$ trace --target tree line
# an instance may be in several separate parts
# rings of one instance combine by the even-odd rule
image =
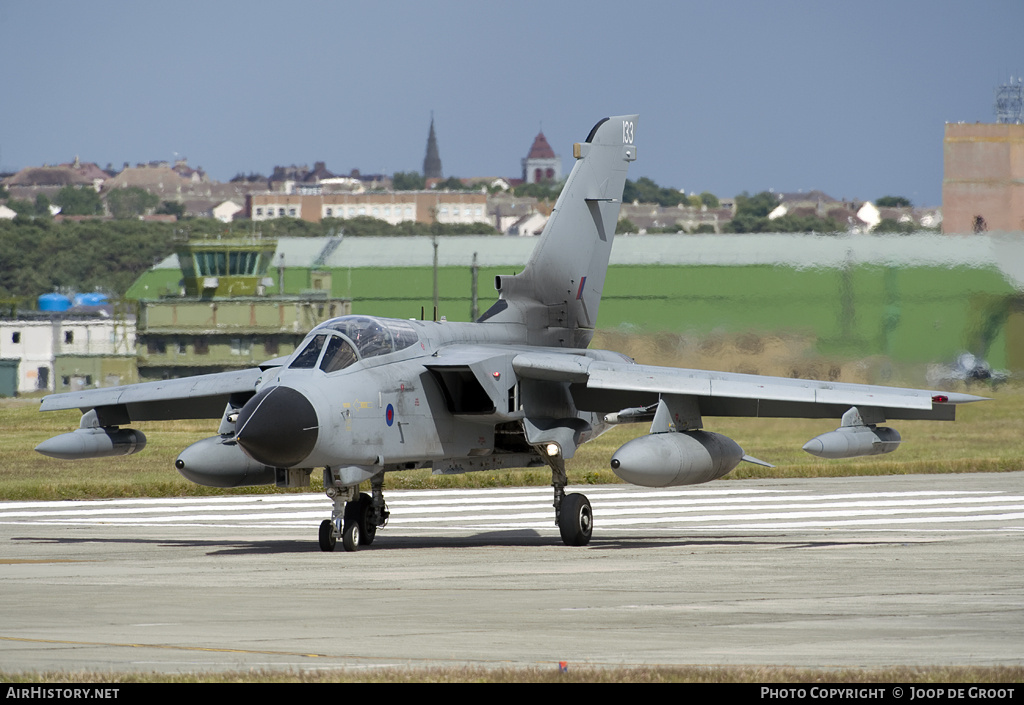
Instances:
[[[0,298],[10,300],[32,299],[38,295],[59,289],[77,292],[102,291],[116,296],[123,294],[143,271],[173,252],[174,227],[167,223],[148,223],[137,221],[91,221],[58,223],[41,218],[19,222],[0,221]]]
[[[344,233],[344,237],[414,235],[431,236],[498,234],[495,229],[484,224],[443,224],[403,223],[395,226],[368,216],[344,220],[328,219],[318,225],[290,217],[261,222],[239,221],[227,224],[211,219],[187,219],[176,222],[149,222],[137,220],[90,220],[58,222],[49,217],[21,217],[11,221],[0,220],[0,299],[9,302],[19,300],[22,307],[39,295],[59,289],[76,292],[102,291],[116,297],[121,296],[144,271],[174,252],[176,242],[186,235],[191,238],[212,236],[247,237],[257,232],[266,237],[320,237]]]

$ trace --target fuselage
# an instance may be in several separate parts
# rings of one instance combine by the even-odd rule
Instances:
[[[566,392],[552,410],[551,398],[534,400],[515,375],[511,361],[522,352],[542,350],[525,342],[522,327],[504,324],[439,322],[347,316],[326,322],[313,330],[282,366],[268,370],[257,385],[256,394],[239,412],[235,426],[237,441],[249,457],[268,466],[289,468],[344,467],[364,468],[367,476],[381,470],[426,466],[477,469],[541,464],[541,455],[525,439],[521,422],[533,406],[542,417],[571,415],[583,421],[582,443],[608,428],[596,414],[576,411]],[[587,353],[559,348],[559,353]]]

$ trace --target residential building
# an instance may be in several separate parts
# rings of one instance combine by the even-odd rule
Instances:
[[[377,218],[392,224],[407,222],[456,224],[461,223],[490,223],[487,213],[487,194],[467,192],[424,191],[396,191],[392,192],[293,194],[271,192],[247,196],[245,215],[255,222],[283,217],[297,218],[311,222],[320,222],[326,218],[344,219],[365,216]]]
[[[183,192],[193,185],[191,178],[184,177],[168,165],[164,164],[147,165],[132,167],[126,166],[121,172],[104,183],[103,189],[105,193],[117,188],[127,188],[132,187],[141,188],[157,195],[162,199],[175,199],[181,196]]]
[[[213,208],[211,212],[213,218],[225,223],[231,222],[236,214],[243,211],[244,207],[233,201],[229,200],[222,202]]]
[[[73,186],[81,188],[90,188],[99,191],[111,175],[94,163],[81,162],[77,157],[70,163],[56,165],[25,168],[3,179],[0,183],[8,189],[13,197],[31,200],[41,194],[51,198],[65,186]]]
[[[509,226],[505,234],[512,236],[536,236],[541,234],[549,218],[549,217],[536,212],[533,212],[522,216]]]

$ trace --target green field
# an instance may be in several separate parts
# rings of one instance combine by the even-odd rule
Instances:
[[[1008,330],[1024,327],[1006,307],[1015,292],[997,271],[971,268],[858,266],[847,269],[752,266],[610,266],[599,317],[601,330],[625,332],[668,332],[694,336],[741,333],[803,335],[812,341],[816,354],[860,358],[882,355],[898,363],[950,362],[963,349],[983,355],[994,368],[1024,368],[1024,358],[1017,360]],[[352,298],[353,313],[399,318],[419,318],[422,309],[430,318],[433,304],[433,269],[426,267],[332,269],[332,296]],[[465,267],[442,267],[438,269],[439,313],[454,321],[471,320],[471,271]],[[153,297],[163,289],[175,290],[180,274],[174,270],[150,270],[129,290],[128,297]],[[478,308],[482,314],[495,300],[494,275],[512,273],[512,268],[480,268],[478,280]],[[294,267],[285,272],[285,290],[295,294],[309,287],[309,270]]]
[[[902,269],[863,266],[848,271],[832,269],[796,269],[766,266],[613,266],[609,268],[600,313],[600,329],[615,331],[662,331],[695,335],[742,332],[803,334],[813,339],[818,353],[862,357],[881,354],[903,363],[948,362],[964,349],[983,352],[994,367],[1008,366],[1006,334],[999,325],[989,337],[985,351],[977,349],[990,308],[1014,292],[998,273],[979,269],[926,267]],[[419,317],[422,305],[430,316],[434,278],[430,268],[356,268],[334,271],[334,295],[353,298],[353,312],[399,318]],[[470,320],[471,276],[467,268],[439,269],[439,314],[458,321]],[[494,275],[511,273],[505,269],[485,268],[479,274],[479,311],[484,312],[495,299]]]
[[[948,363],[966,348],[983,357],[994,367],[1024,369],[1024,356],[1014,353],[1012,330],[1024,329],[1013,313],[1015,291],[996,269],[936,266],[892,267],[862,264],[844,268],[759,265],[609,265],[599,319],[601,331],[662,332],[702,336],[714,333],[799,334],[811,339],[817,354],[860,358],[884,356],[900,364]],[[433,316],[433,269],[429,266],[331,268],[332,296],[352,298],[352,313],[403,319]],[[467,266],[438,267],[438,315],[453,321],[470,321],[472,274]],[[150,269],[129,289],[128,298],[156,298],[161,292],[176,292],[180,273],[171,269]],[[481,314],[496,299],[495,276],[512,274],[516,267],[480,267],[478,277],[478,309]],[[294,295],[310,287],[309,270],[292,266],[285,271],[285,290]]]

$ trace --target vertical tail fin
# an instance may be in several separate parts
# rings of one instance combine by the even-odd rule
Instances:
[[[585,348],[591,339],[596,322],[629,163],[636,159],[635,134],[638,115],[608,117],[596,124],[584,142],[573,145],[576,162],[524,271],[516,275],[495,277],[500,300],[479,320],[525,325],[528,342],[535,344]]]

